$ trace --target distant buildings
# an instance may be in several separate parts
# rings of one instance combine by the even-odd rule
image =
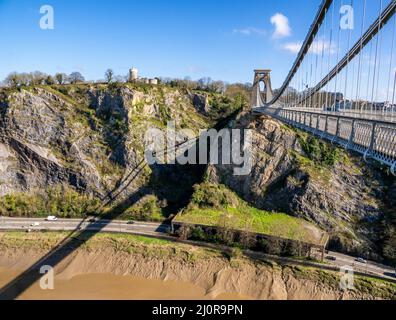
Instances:
[[[331,107],[326,108],[329,111],[339,111],[352,110],[371,111],[392,112],[396,112],[396,105],[392,104],[389,102],[372,102],[361,100],[354,101],[352,100],[336,100],[335,104]]]
[[[157,85],[159,82],[158,78],[150,78],[152,79],[146,78],[140,78],[138,75],[138,69],[137,69],[133,67],[129,71],[129,82],[136,83],[142,83],[154,85]]]

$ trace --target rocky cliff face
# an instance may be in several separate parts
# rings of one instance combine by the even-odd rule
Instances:
[[[279,122],[265,116],[257,118],[244,114],[234,124],[235,128],[253,128],[253,167],[250,175],[238,177],[232,174],[233,166],[210,166],[208,174],[210,181],[225,184],[254,206],[262,209],[288,213],[315,223],[331,235],[331,247],[366,256],[367,253],[373,257],[378,257],[376,253],[381,251],[377,246],[381,239],[380,223],[387,211],[395,210],[387,199],[396,197],[390,187],[395,185],[395,180],[378,170],[366,165],[360,159],[328,144],[313,140],[303,133],[287,127]]]
[[[78,85],[80,86],[60,86],[29,88],[16,91],[6,90],[1,92],[0,145],[0,196],[18,191],[24,192],[44,189],[52,185],[67,184],[80,191],[102,197],[115,187],[144,157],[144,135],[147,129],[152,127],[164,129],[168,120],[175,120],[177,128],[186,127],[196,131],[210,126],[210,120],[199,113],[201,98],[183,93],[175,89],[163,87],[103,86]],[[131,194],[146,182],[144,175],[132,183],[123,191],[125,195]]]
[[[104,200],[110,194],[118,194],[120,203],[125,200],[122,212],[132,203],[136,203],[139,208],[132,209],[130,218],[157,210],[156,206],[170,209],[167,214],[176,212],[188,203],[194,184],[201,182],[203,167],[192,166],[145,166],[138,176],[136,169],[144,158],[144,134],[149,127],[164,129],[168,120],[174,120],[178,129],[187,127],[197,133],[201,129],[215,126],[217,112],[223,116],[232,112],[232,101],[224,96],[212,97],[163,86],[136,86],[127,84],[122,86],[108,85],[45,86],[15,90],[0,90],[0,197],[17,193],[40,192],[52,186],[66,185],[82,193]],[[359,158],[320,142],[266,117],[255,118],[243,113],[231,124],[236,128],[253,128],[253,168],[248,176],[233,176],[233,166],[208,166],[209,181],[226,185],[256,208],[284,212],[314,223],[331,234],[331,247],[364,255],[368,252],[376,257],[381,251],[384,229],[391,235],[395,233],[393,224],[395,215],[396,182],[379,170],[363,164]],[[12,198],[10,210],[16,207]],[[387,245],[392,253],[392,245]]]

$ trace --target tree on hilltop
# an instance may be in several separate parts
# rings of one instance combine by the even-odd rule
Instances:
[[[84,82],[85,80],[85,79],[80,72],[74,72],[72,73],[71,73],[69,77],[69,81],[71,84],[75,84],[80,82]]]
[[[45,80],[45,84],[47,85],[51,85],[55,84],[55,82],[54,78],[50,75],[49,74]]]
[[[108,69],[105,73],[105,79],[107,83],[111,83],[113,81],[114,77],[114,71],[112,69]]]
[[[14,72],[12,72],[5,78],[4,83],[8,86],[13,87],[17,87],[20,83],[20,78],[18,73]]]
[[[49,76],[48,75],[40,71],[35,71],[31,73],[30,74],[30,85],[41,85],[45,83],[45,79]]]
[[[56,82],[60,85],[64,84],[67,80],[67,75],[63,73],[57,73],[55,76]]]

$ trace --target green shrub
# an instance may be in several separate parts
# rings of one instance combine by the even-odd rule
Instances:
[[[65,86],[56,86],[56,90],[63,94],[63,95],[67,96],[69,95],[68,88]]]
[[[239,202],[237,198],[233,193],[223,186],[215,184],[207,183],[203,183],[194,187],[194,193],[192,199],[192,203],[200,208],[213,208],[236,207]]]
[[[301,251],[302,253],[302,248],[300,244],[296,242],[292,241],[288,241],[285,245],[284,249],[283,250],[283,255],[288,256],[297,257],[295,256],[300,256]]]
[[[312,136],[308,136],[302,133],[298,134],[299,141],[303,150],[308,158],[314,162],[314,163],[322,165],[333,166],[339,161],[341,156],[341,152],[339,148],[333,146],[326,142],[320,140]]]
[[[223,253],[229,260],[230,261],[234,259],[239,259],[243,257],[243,253],[241,249],[237,248],[233,247],[235,248],[225,248],[225,251],[224,249]]]
[[[69,187],[63,186],[57,186],[55,187],[49,188],[44,192],[16,193],[4,196],[0,198],[0,215],[11,217],[43,217],[49,215],[55,215],[61,218],[77,218],[82,217],[86,214],[94,213],[100,204],[100,200],[91,196],[79,193]]]
[[[193,240],[200,241],[206,241],[208,240],[208,236],[202,228],[203,227],[195,227],[192,231],[190,238]]]
[[[258,241],[258,247],[265,253],[272,255],[280,255],[283,251],[283,244],[281,240],[279,240],[268,238],[267,239],[263,238]]]
[[[132,206],[127,209],[123,214],[123,218],[134,220],[143,221],[162,221],[164,218],[162,214],[162,210],[159,206],[157,197],[154,195],[148,195]]]

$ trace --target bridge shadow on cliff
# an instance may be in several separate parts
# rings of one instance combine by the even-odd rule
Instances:
[[[127,209],[138,202],[146,196],[154,193],[161,200],[166,200],[167,204],[163,209],[165,217],[171,217],[182,208],[187,205],[193,192],[193,185],[201,180],[205,167],[201,166],[159,165],[155,164],[150,166],[152,173],[148,185],[141,188],[126,198],[122,201],[117,202],[118,197],[125,192],[128,188],[140,175],[147,165],[146,161],[141,161],[138,165],[131,170],[103,200],[102,208],[113,205],[112,209],[103,214],[100,221],[91,222],[85,218],[81,221],[76,229],[68,234],[59,244],[20,275],[0,289],[0,300],[12,300],[17,298],[24,292],[39,280],[44,275],[40,273],[41,266],[49,266],[54,268],[64,260],[69,257],[97,234],[103,231],[110,223],[123,215]],[[166,219],[157,229],[156,232],[162,232],[169,225]]]
[[[187,206],[191,199],[194,189],[194,185],[202,181],[207,165],[200,165],[156,164],[150,165],[151,173],[150,180],[148,184],[120,201],[117,200],[126,193],[128,189],[148,165],[144,159],[122,177],[116,185],[103,199],[99,212],[106,207],[112,207],[112,209],[101,215],[101,222],[91,222],[86,219],[82,220],[76,229],[68,234],[59,244],[25,271],[12,281],[0,289],[0,300],[11,300],[17,298],[43,276],[40,272],[41,266],[49,266],[54,268],[71,255],[97,234],[103,231],[110,223],[123,215],[128,208],[142,200],[145,196],[154,194],[160,201],[167,204],[162,208],[165,221],[157,228],[156,232],[162,232],[169,224],[174,215]],[[185,156],[192,148],[196,148],[198,164],[199,151],[197,143],[198,139],[192,139],[176,144],[175,149],[184,146]],[[214,129],[219,130],[227,125],[240,111],[239,108],[230,115],[218,122]],[[160,152],[154,156],[166,155],[169,150]],[[84,224],[86,229],[81,229]],[[88,229],[95,226],[94,230]]]
[[[117,205],[109,212],[101,217],[100,221],[91,222],[86,219],[83,219],[75,230],[70,232],[59,244],[29,268],[12,281],[0,289],[0,300],[12,300],[17,298],[25,291],[35,283],[43,276],[40,272],[40,268],[43,266],[49,266],[54,268],[65,259],[70,256],[98,233],[102,232],[105,227],[113,220],[122,214],[128,204],[132,204],[138,201],[144,196],[145,192],[141,190],[139,190],[131,195],[125,200]],[[143,169],[143,167],[138,169],[138,173],[133,175],[134,180]],[[87,227],[83,231],[81,228],[85,225]],[[94,230],[89,230],[90,227],[96,229]],[[138,168],[134,168],[134,171]]]

